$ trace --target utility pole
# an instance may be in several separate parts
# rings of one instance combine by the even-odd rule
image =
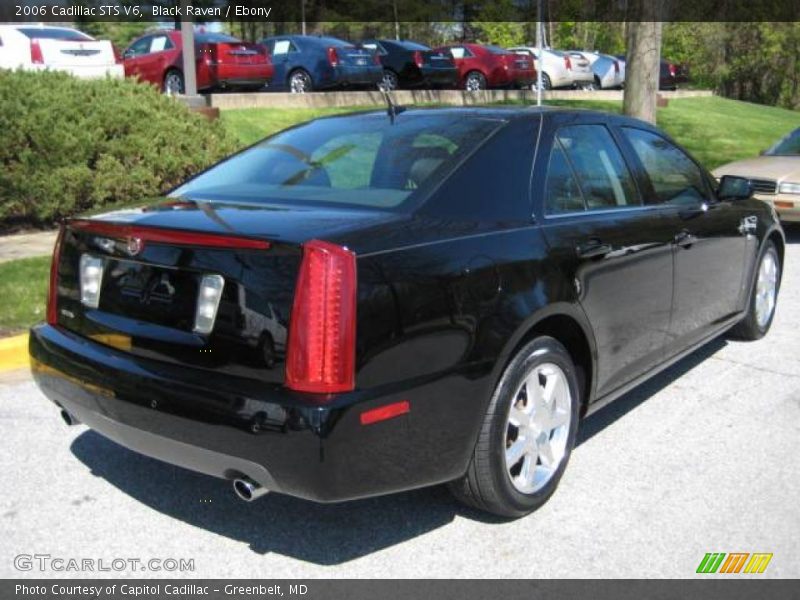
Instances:
[[[183,65],[184,85],[184,93],[188,96],[197,96],[197,90],[194,33],[193,22],[182,16],[180,25],[181,33]],[[181,13],[185,15],[189,4],[189,0],[181,0]]]
[[[542,4],[543,0],[537,0],[537,12],[536,35],[536,40],[538,64],[537,69],[537,82],[536,86],[537,90],[537,106],[542,106],[542,83],[543,47],[543,35]]]
[[[305,5],[305,0],[300,0],[301,14],[301,29],[302,35],[306,35],[306,28]]]

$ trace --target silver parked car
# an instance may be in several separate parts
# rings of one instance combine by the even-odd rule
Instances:
[[[535,60],[536,69],[542,71],[542,89],[569,88],[587,88],[594,86],[594,78],[589,61],[584,57],[551,49],[543,49],[541,62],[537,55],[537,48],[533,46],[520,46],[507,49],[515,53],[530,56]]]
[[[581,51],[576,53],[580,53],[585,59],[589,61],[595,80],[595,86],[599,89],[619,89],[624,87],[625,75],[625,61],[609,55],[596,52]]]

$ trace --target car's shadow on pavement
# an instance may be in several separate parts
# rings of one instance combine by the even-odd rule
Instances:
[[[506,520],[463,507],[441,486],[372,499],[329,505],[318,504],[277,494],[269,495],[251,504],[244,503],[235,496],[229,483],[176,467],[132,452],[91,431],[86,431],[76,438],[70,447],[73,454],[97,476],[102,477],[123,492],[153,509],[207,531],[246,543],[257,554],[275,553],[321,565],[335,565],[355,559],[419,536],[449,524],[457,516],[492,524]],[[724,346],[726,341],[718,339],[687,357],[652,379],[586,419],[579,434],[579,444],[597,434]]]

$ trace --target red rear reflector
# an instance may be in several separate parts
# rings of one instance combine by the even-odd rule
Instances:
[[[113,238],[138,238],[142,243],[149,242],[208,247],[267,250],[272,245],[267,241],[249,238],[181,230],[153,228],[131,225],[113,223],[96,220],[77,219],[71,221],[67,224],[72,229]]]
[[[30,48],[31,62],[35,64],[44,64],[43,56],[39,41],[38,39],[32,39],[30,42]]]
[[[774,206],[777,208],[784,208],[789,209],[794,208],[794,203],[789,201],[774,201]]]
[[[418,68],[422,68],[424,64],[424,62],[422,52],[416,50],[413,54],[413,60],[416,65]]]
[[[303,257],[296,286],[291,316],[286,363],[286,386],[293,390],[316,393],[331,393],[351,391],[355,386],[356,261],[354,253],[338,245],[318,240],[313,240],[304,244]]]
[[[329,47],[327,50],[327,57],[330,65],[334,67],[338,66],[339,60],[337,50],[333,47]]]
[[[405,400],[366,411],[360,414],[360,424],[367,425],[386,420],[409,413],[410,411],[410,403]]]
[[[64,225],[62,224],[59,229],[54,248],[51,263],[47,304],[46,319],[48,324],[52,325],[56,325],[58,320],[58,308],[57,304],[58,294],[58,270],[60,259],[62,242],[64,233]]]

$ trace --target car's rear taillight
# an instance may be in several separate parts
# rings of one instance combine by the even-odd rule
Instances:
[[[382,63],[380,55],[376,52],[372,54],[373,63],[377,65],[382,65]]]
[[[48,324],[56,326],[58,319],[58,272],[61,253],[62,242],[64,234],[64,225],[62,224],[59,230],[54,247],[50,270],[49,285],[47,302],[46,319]]]
[[[354,253],[343,247],[323,241],[314,240],[304,244],[302,263],[297,281],[289,329],[286,363],[286,386],[293,390],[316,393],[336,393],[354,390],[355,380],[356,259]]]
[[[565,69],[571,70],[572,69],[572,65],[571,60],[569,56],[565,55],[564,58]]]
[[[422,68],[424,63],[422,52],[416,50],[413,54],[413,61],[418,68]]]
[[[339,59],[337,50],[333,47],[329,47],[327,50],[327,58],[330,66],[336,67],[339,63]]]
[[[614,61],[614,70],[615,74],[619,74],[620,70],[619,61],[615,60]]]
[[[669,72],[671,77],[675,77],[676,75],[676,66],[673,64],[669,64]]]
[[[31,62],[34,64],[43,64],[44,62],[43,56],[40,44],[38,39],[31,39],[30,44],[30,52]]]

